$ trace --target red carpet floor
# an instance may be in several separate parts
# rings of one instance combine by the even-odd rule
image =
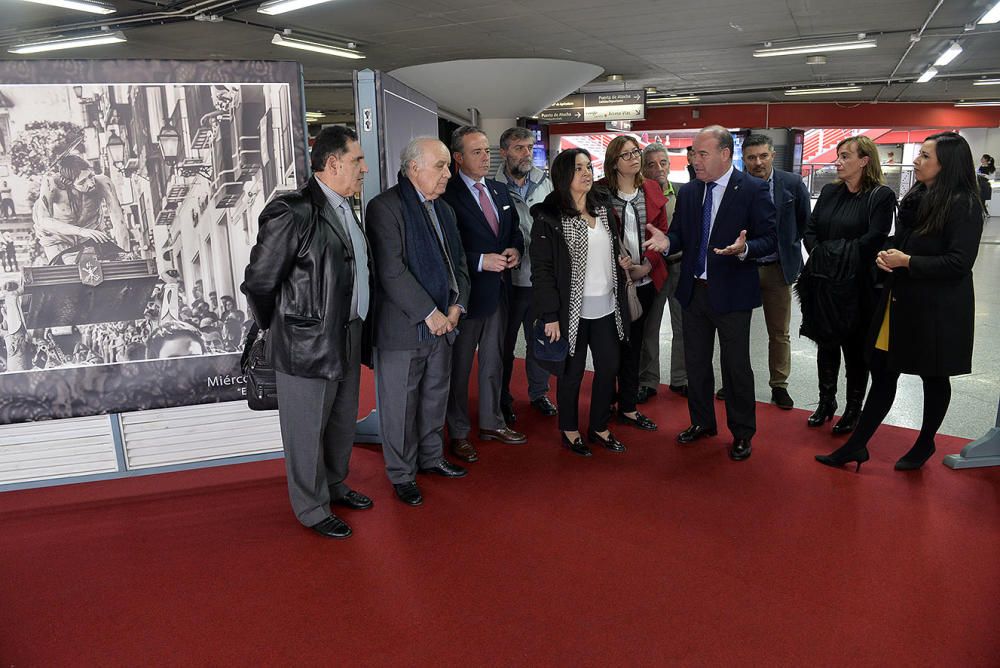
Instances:
[[[959,451],[962,441],[941,436],[935,460],[915,475],[894,472],[891,463],[910,446],[914,433],[885,427],[874,440],[872,460],[857,474],[820,467],[811,457],[837,445],[832,435],[805,428],[806,411],[785,412],[761,404],[753,458],[741,464],[727,460],[724,437],[681,448],[672,437],[688,423],[684,400],[663,391],[645,409],[662,427],[654,436],[618,428],[630,451],[581,459],[558,447],[554,420],[536,417],[526,403],[518,404],[519,424],[531,437],[528,446],[482,445],[481,460],[463,480],[420,477],[426,504],[410,509],[394,499],[377,451],[356,449],[350,483],[376,499],[373,511],[343,513],[356,531],[349,541],[329,541],[299,527],[289,511],[281,460],[130,479],[0,494],[0,662],[3,666],[304,665],[504,666],[741,665],[999,666],[1000,660],[1000,470],[954,471],[941,466],[940,454]]]

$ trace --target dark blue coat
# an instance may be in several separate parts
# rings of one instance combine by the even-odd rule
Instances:
[[[774,252],[777,244],[775,207],[771,200],[767,182],[734,169],[722,198],[708,244],[707,265],[710,306],[718,313],[750,310],[762,305],[757,266],[752,260]],[[674,219],[669,231],[670,253],[685,251],[680,266],[680,276],[676,297],[685,308],[690,305],[695,279],[696,263],[702,235],[702,203],[705,191],[704,181],[696,180],[684,185],[678,193]],[[742,229],[746,231],[749,250],[746,260],[742,261],[736,256],[726,256],[715,254],[712,249],[730,246],[738,237]]]
[[[498,212],[499,234],[494,234],[482,211],[460,175],[456,174],[450,180],[442,197],[454,209],[465,253],[471,284],[471,292],[466,317],[473,318],[484,318],[490,316],[498,307],[505,286],[510,286],[510,270],[502,272],[478,271],[481,254],[499,253],[508,248],[516,248],[523,256],[524,242],[516,209],[506,186],[492,179],[486,178],[485,183]]]
[[[801,242],[809,219],[811,204],[811,200],[809,192],[800,176],[774,168],[774,200],[776,211],[778,253],[783,274],[787,284],[793,284],[801,271],[803,263]]]

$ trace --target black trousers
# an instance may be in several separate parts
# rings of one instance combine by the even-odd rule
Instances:
[[[642,316],[631,323],[629,341],[622,344],[621,364],[618,375],[619,411],[623,413],[628,413],[636,410],[636,403],[639,386],[640,360],[644,334],[644,330],[649,311],[656,296],[655,285],[651,282],[645,285],[637,287],[637,295],[644,311]]]
[[[503,368],[501,398],[501,405],[509,407],[513,406],[513,397],[510,391],[510,387],[518,333],[523,330],[526,343],[525,367],[528,384],[528,396],[531,401],[544,397],[549,391],[549,373],[535,360],[531,343],[534,318],[532,311],[532,291],[531,287],[511,286],[508,295],[509,303],[505,333],[503,343]]]
[[[588,346],[592,354],[595,371],[591,391],[589,418],[589,430],[600,432],[606,431],[611,415],[611,405],[614,399],[616,376],[619,370],[621,348],[614,313],[596,320],[580,319],[574,354],[568,357],[563,375],[559,377],[557,384],[557,404],[559,412],[559,428],[563,431],[579,431],[579,392],[585,370]]]
[[[707,281],[696,280],[690,304],[683,312],[683,327],[685,347],[685,359],[688,377],[688,405],[692,424],[711,429],[716,429],[714,398],[715,381],[713,367],[713,355],[716,332],[719,338],[722,376],[725,393],[727,424],[734,438],[750,440],[756,431],[754,378],[750,360],[749,336],[752,311],[737,311],[719,314],[711,308]]]
[[[844,447],[851,451],[866,445],[882,423],[893,404],[900,372],[887,369],[887,353],[876,349],[872,354],[871,361],[872,385],[857,425]],[[949,407],[951,394],[950,379],[946,376],[920,376],[923,382],[924,396],[924,409],[922,423],[917,442],[928,446],[933,444],[934,437],[941,425]]]

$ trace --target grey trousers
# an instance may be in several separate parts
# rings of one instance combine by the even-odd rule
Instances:
[[[375,371],[379,403],[378,411],[383,453],[388,478],[394,485],[413,481],[418,469],[433,466],[443,455],[443,435],[452,365],[452,346],[445,337],[438,337],[421,348],[409,350],[392,350],[376,349]]]
[[[682,308],[675,296],[680,276],[680,262],[668,266],[669,274],[662,288],[657,294],[649,311],[644,330],[640,361],[639,383],[641,387],[656,388],[660,383],[660,330],[665,308],[669,308],[672,335],[670,357],[670,385],[677,386],[687,385],[687,375],[684,354],[684,339],[682,321]]]
[[[506,310],[505,300],[501,299],[500,306],[487,318],[462,319],[459,324],[459,333],[453,347],[452,377],[447,410],[447,422],[451,438],[466,438],[471,428],[469,413],[469,382],[475,354],[478,346],[478,364],[479,428],[489,430],[497,430],[505,426],[501,410],[501,389],[503,370],[503,356],[502,347],[506,321]]]
[[[276,372],[279,410],[279,421],[284,451],[289,497],[296,516],[304,526],[313,526],[330,515],[330,501],[346,494],[350,489],[345,483],[349,470],[349,464],[356,426],[359,390],[362,324],[360,318],[351,324],[348,336],[348,357],[345,377],[338,381],[294,376]]]
[[[789,333],[791,308],[791,288],[786,282],[780,263],[758,267],[765,323],[769,339],[768,351],[769,385],[773,388],[787,388],[791,362],[791,350]]]

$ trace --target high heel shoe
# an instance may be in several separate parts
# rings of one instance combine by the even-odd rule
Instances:
[[[828,455],[816,455],[815,459],[822,464],[833,467],[839,467],[851,462],[856,462],[856,472],[860,471],[861,464],[869,460],[870,455],[865,445],[858,448],[847,449],[847,446],[843,446],[832,453]]]
[[[808,427],[818,427],[831,420],[834,415],[837,408],[837,403],[835,399],[825,399],[821,398],[815,411],[807,420]]]
[[[933,442],[928,445],[924,443],[917,442],[907,453],[896,462],[894,468],[899,471],[919,470],[923,465],[935,452],[936,448]]]
[[[566,436],[565,432],[560,431],[561,437],[562,445],[575,454],[581,456],[588,457],[592,457],[592,450],[583,441],[581,437],[578,437],[572,441]]]

